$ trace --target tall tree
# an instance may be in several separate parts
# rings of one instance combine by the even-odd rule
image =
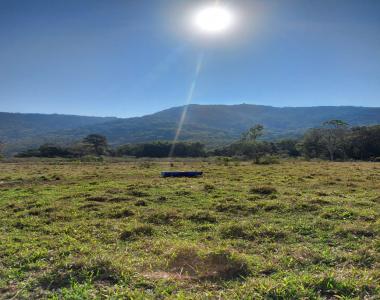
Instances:
[[[268,143],[264,142],[257,141],[258,138],[263,135],[264,126],[260,124],[256,124],[256,125],[250,128],[247,132],[243,133],[240,141],[232,145],[231,150],[234,154],[244,155],[250,158],[254,159],[255,163],[259,163],[261,157],[268,153],[270,148]]]
[[[349,157],[356,159],[364,160],[373,159],[380,157],[380,125],[376,125],[374,126],[366,126],[356,127],[352,128],[348,138],[348,144],[347,148]]]
[[[304,156],[308,158],[325,158],[326,156],[326,152],[327,152],[323,139],[323,130],[320,128],[312,128],[307,131],[298,145],[298,147]]]
[[[326,146],[331,161],[333,161],[338,151],[342,152],[345,157],[345,139],[348,129],[348,124],[341,120],[331,120],[323,123],[323,141]]]
[[[108,145],[106,137],[98,134],[91,134],[89,135],[83,139],[83,143],[92,146],[96,155],[105,155],[108,147]]]
[[[288,156],[295,157],[300,156],[300,152],[298,148],[298,145],[299,141],[295,139],[285,139],[275,142],[275,151],[279,153],[280,154],[284,154]]]
[[[263,125],[259,124],[256,124],[256,125],[250,128],[249,130],[242,134],[242,141],[256,141],[257,139],[258,138],[263,135],[263,131],[264,129]]]

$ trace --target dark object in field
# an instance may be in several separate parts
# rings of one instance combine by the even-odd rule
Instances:
[[[197,177],[202,175],[203,173],[204,172],[194,171],[163,171],[162,173],[161,171],[161,176],[164,177]]]
[[[259,186],[257,187],[253,187],[250,189],[250,193],[256,194],[267,195],[273,194],[277,192],[276,188],[275,188],[271,186]]]

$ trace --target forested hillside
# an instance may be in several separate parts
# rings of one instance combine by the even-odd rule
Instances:
[[[240,137],[241,133],[256,123],[263,124],[266,130],[264,134],[264,139],[275,139],[289,137],[297,137],[304,133],[307,129],[318,126],[327,120],[336,119],[343,120],[352,126],[380,124],[380,108],[354,107],[288,107],[282,108],[267,106],[243,104],[239,105],[190,105],[188,111],[180,139],[188,141],[199,141],[205,143],[208,147],[219,146],[233,141]],[[174,107],[148,116],[121,119],[113,118],[90,117],[59,115],[21,114],[0,113],[0,140],[5,143],[5,153],[10,154],[48,142],[66,144],[92,133],[106,135],[111,145],[162,140],[172,140],[176,131],[183,107]]]

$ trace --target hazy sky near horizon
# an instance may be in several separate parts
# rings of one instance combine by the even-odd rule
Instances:
[[[0,0],[0,111],[52,113],[129,117],[151,113],[163,109],[184,104],[193,79],[199,55],[203,55],[203,63],[191,103],[206,104],[231,104],[246,103],[281,106],[352,105],[359,106],[380,106],[380,0],[250,0],[220,1],[235,13],[235,27],[219,37],[208,38],[195,30],[190,21],[192,13],[210,1],[159,0]]]

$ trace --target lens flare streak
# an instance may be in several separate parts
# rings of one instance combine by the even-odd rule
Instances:
[[[191,102],[193,98],[195,89],[197,84],[198,78],[202,68],[204,55],[201,53],[198,58],[195,74],[188,93],[186,100],[176,132],[170,151],[169,155],[169,159],[171,160],[174,154],[176,143],[177,143],[183,127],[184,121],[185,121],[189,105]]]

